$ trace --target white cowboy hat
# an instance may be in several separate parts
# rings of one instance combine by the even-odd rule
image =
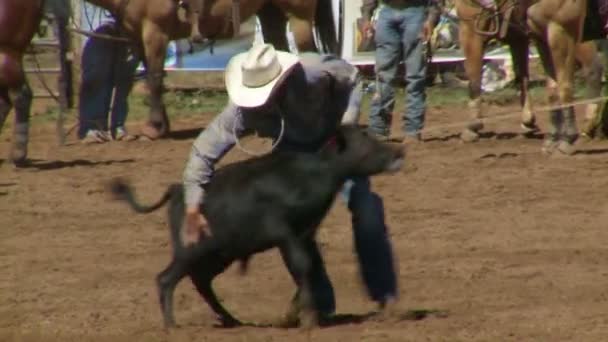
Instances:
[[[294,66],[299,62],[298,56],[287,52],[276,51],[272,45],[268,44],[255,44],[249,51],[238,54],[231,58],[226,68],[225,75],[225,82],[228,94],[232,102],[241,107],[257,107],[265,104],[273,91],[289,73]]]

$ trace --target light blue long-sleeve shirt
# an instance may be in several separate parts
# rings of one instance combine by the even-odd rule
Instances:
[[[360,79],[357,68],[343,60],[331,55],[322,55],[311,53],[301,53],[300,58],[300,67],[297,65],[281,86],[282,88],[262,109],[241,108],[229,102],[222,112],[201,132],[194,142],[183,175],[186,205],[190,207],[199,205],[204,199],[204,185],[210,182],[215,169],[215,165],[236,143],[236,139],[252,131],[256,132],[261,136],[277,139],[281,132],[281,116],[284,121],[284,134],[277,148],[313,152],[319,149],[326,140],[331,137],[340,123],[354,123],[358,121],[361,93]]]

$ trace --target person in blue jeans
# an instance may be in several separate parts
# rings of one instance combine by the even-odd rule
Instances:
[[[183,175],[186,208],[184,229],[181,234],[183,243],[187,246],[210,234],[206,221],[199,211],[200,206],[205,200],[205,185],[212,182],[215,166],[223,156],[237,144],[239,138],[248,133],[257,132],[259,136],[273,138],[277,149],[305,153],[316,153],[334,136],[337,128],[343,123],[357,123],[361,96],[360,79],[357,68],[336,56],[311,53],[294,54],[275,50],[271,44],[254,44],[249,51],[234,56],[228,63],[225,77],[229,100],[225,108],[195,139]],[[393,308],[397,298],[397,282],[392,251],[387,232],[382,199],[372,191],[368,178],[353,179],[342,194],[351,213],[355,244],[362,275],[370,296],[383,309]],[[311,285],[315,306],[322,318],[333,314],[335,310],[334,290],[325,268],[321,254],[314,239],[303,242],[313,258]]]
[[[111,140],[131,140],[135,138],[128,134],[125,128],[125,123],[129,109],[128,102],[128,96],[133,86],[135,71],[140,61],[130,51],[129,45],[123,42],[94,37],[90,37],[83,47],[81,63],[81,80],[79,96],[79,119],[80,123],[78,136],[85,143],[101,143]],[[118,24],[113,20],[108,19],[100,24],[94,31],[96,33],[117,37],[119,33]],[[110,124],[108,128],[108,119],[110,115]]]
[[[426,106],[426,80],[427,58],[425,45],[429,40],[440,15],[440,6],[437,0],[383,0],[374,26],[371,22],[372,16],[379,4],[379,0],[364,0],[361,9],[364,23],[363,33],[374,32],[376,48],[375,55],[376,93],[371,102],[369,117],[369,132],[382,140],[389,139],[393,111],[395,102],[395,91],[393,85],[400,62],[404,62],[405,66],[406,94],[406,108],[403,118],[405,138],[406,142],[416,142],[421,140],[421,132],[424,127]]]

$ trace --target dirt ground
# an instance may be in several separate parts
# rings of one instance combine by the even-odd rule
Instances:
[[[32,126],[31,167],[17,170],[5,162],[0,171],[0,341],[436,341],[600,341],[608,337],[608,270],[606,185],[608,143],[593,142],[580,145],[581,153],[571,157],[547,157],[540,154],[541,140],[519,137],[516,118],[487,125],[487,135],[476,144],[461,144],[454,134],[460,129],[438,130],[423,144],[410,148],[407,167],[396,175],[375,177],[374,188],[385,200],[387,221],[399,268],[400,301],[397,316],[383,320],[365,315],[377,308],[365,296],[353,250],[349,214],[339,199],[320,230],[320,242],[337,295],[338,312],[343,318],[334,325],[315,330],[308,336],[299,329],[248,327],[229,329],[214,327],[213,315],[186,279],[177,287],[175,312],[180,328],[167,332],[162,329],[154,278],[170,259],[165,209],[149,215],[135,215],[122,203],[112,202],[104,191],[104,182],[115,176],[129,177],[135,184],[140,200],[155,201],[168,184],[179,180],[192,141],[211,116],[202,114],[199,120],[173,120],[175,132],[171,139],[155,142],[116,142],[94,146],[81,146],[71,136],[66,147],[56,146],[53,126],[48,123]],[[229,310],[245,322],[271,322],[284,312],[295,289],[275,250],[253,258],[249,275],[242,278],[234,267],[217,279],[215,288]],[[461,108],[431,108],[428,114],[428,128],[461,121],[466,117],[464,103]],[[7,129],[0,138],[1,159],[7,154],[11,134]],[[223,164],[244,157],[240,151],[233,150]]]

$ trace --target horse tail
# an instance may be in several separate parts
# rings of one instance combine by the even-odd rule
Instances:
[[[332,4],[332,0],[318,0],[316,8],[315,19],[316,27],[320,37],[320,43],[323,51],[338,55],[340,54],[339,47],[340,47],[337,33],[335,27]]]

